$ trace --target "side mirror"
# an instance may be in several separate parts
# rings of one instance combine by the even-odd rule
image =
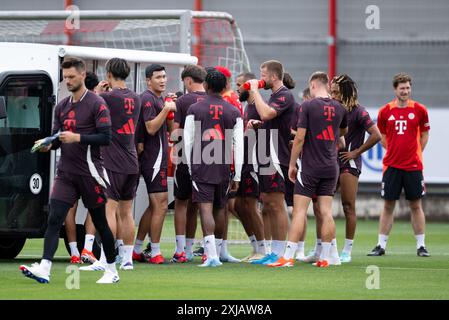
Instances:
[[[7,118],[6,103],[5,98],[2,96],[0,96],[0,119],[4,119]]]

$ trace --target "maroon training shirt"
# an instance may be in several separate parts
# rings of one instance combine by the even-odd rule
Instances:
[[[109,110],[103,98],[90,91],[86,90],[86,93],[82,96],[80,100],[74,103],[72,101],[72,95],[64,99],[56,106],[54,113],[53,126],[53,132],[62,131],[69,131],[83,135],[96,134],[99,127],[111,127],[111,122]],[[94,146],[77,143],[69,143],[71,144],[61,143],[61,156],[58,163],[58,170],[69,173],[85,176],[92,176],[92,172],[89,168],[89,164],[94,166],[98,173],[103,174],[103,161],[100,150],[100,146]]]
[[[321,178],[332,178],[338,175],[339,171],[337,156],[338,157],[337,145],[339,138],[339,128],[347,128],[347,111],[340,103],[335,100],[328,98],[317,98],[304,102],[301,106],[297,128],[307,129],[304,143],[301,162],[301,171],[310,176]]]
[[[126,174],[135,174],[139,173],[139,169],[135,141],[135,134],[141,107],[140,97],[134,92],[126,88],[127,89],[114,89],[110,92],[102,93],[101,96],[106,102],[109,107],[112,125],[111,129],[112,133],[112,137],[111,144],[106,147],[102,147],[105,168],[115,172]]]

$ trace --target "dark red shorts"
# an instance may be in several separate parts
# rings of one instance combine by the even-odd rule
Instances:
[[[294,194],[297,194],[312,198],[315,196],[334,196],[336,189],[338,178],[337,176],[333,178],[322,178],[310,176],[301,172],[300,172],[295,184]]]
[[[267,193],[280,192],[285,194],[288,192],[288,188],[294,189],[293,183],[289,180],[288,175],[288,168],[284,166],[280,166],[280,171],[276,170],[275,174],[267,175],[259,174],[260,192],[263,193]],[[263,170],[262,168],[259,169]]]
[[[147,189],[147,194],[155,193],[168,192],[167,179],[167,168],[161,168],[157,171],[153,170],[143,171],[142,172]]]
[[[129,200],[133,200],[136,194],[140,176],[139,174],[126,174],[118,173],[113,171],[107,170],[108,180],[109,178],[109,184],[106,190],[107,197],[113,200],[118,201],[122,200],[125,201]]]
[[[224,208],[226,205],[228,199],[227,194],[229,190],[229,183],[217,184],[211,184],[195,182],[192,182],[192,203],[213,203],[215,208]]]
[[[242,197],[260,198],[259,197],[259,182],[258,178],[257,173],[253,172],[242,172],[241,180],[239,184],[239,187],[237,191],[237,196]]]
[[[106,196],[103,187],[91,176],[85,176],[64,172],[58,170],[55,177],[50,199],[57,200],[67,203],[72,206],[81,198],[86,208],[91,209],[98,207],[106,203]]]
[[[182,200],[186,200],[191,199],[192,193],[192,183],[190,174],[180,170],[176,170],[174,176],[174,195],[176,199]]]
[[[361,171],[356,168],[348,167],[341,167],[340,170],[340,174],[347,173],[349,173],[358,178],[360,176],[361,172]]]

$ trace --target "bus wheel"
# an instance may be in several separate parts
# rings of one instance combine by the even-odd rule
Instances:
[[[23,247],[26,241],[26,238],[0,238],[0,259],[13,259],[19,254]]]

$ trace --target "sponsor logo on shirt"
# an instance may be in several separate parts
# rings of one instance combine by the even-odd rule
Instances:
[[[335,107],[331,106],[324,106],[324,115],[326,118],[327,116],[326,121],[332,121],[332,119],[335,115]]]
[[[209,110],[210,108],[209,114],[213,116],[212,119],[214,120],[218,120],[223,113],[223,106],[221,105],[210,105]]]
[[[126,114],[132,114],[135,107],[135,102],[133,98],[124,98],[124,107],[126,110]]]
[[[335,137],[332,126],[328,126],[327,128],[322,131],[323,132],[319,134],[315,137],[319,140],[332,141],[336,140],[335,139]]]
[[[405,130],[407,129],[407,120],[396,120],[395,123],[395,129],[399,132],[396,134],[400,135],[403,135]]]
[[[65,119],[64,122],[64,129],[65,131],[69,131],[74,132],[76,128],[76,120],[74,119]]]

